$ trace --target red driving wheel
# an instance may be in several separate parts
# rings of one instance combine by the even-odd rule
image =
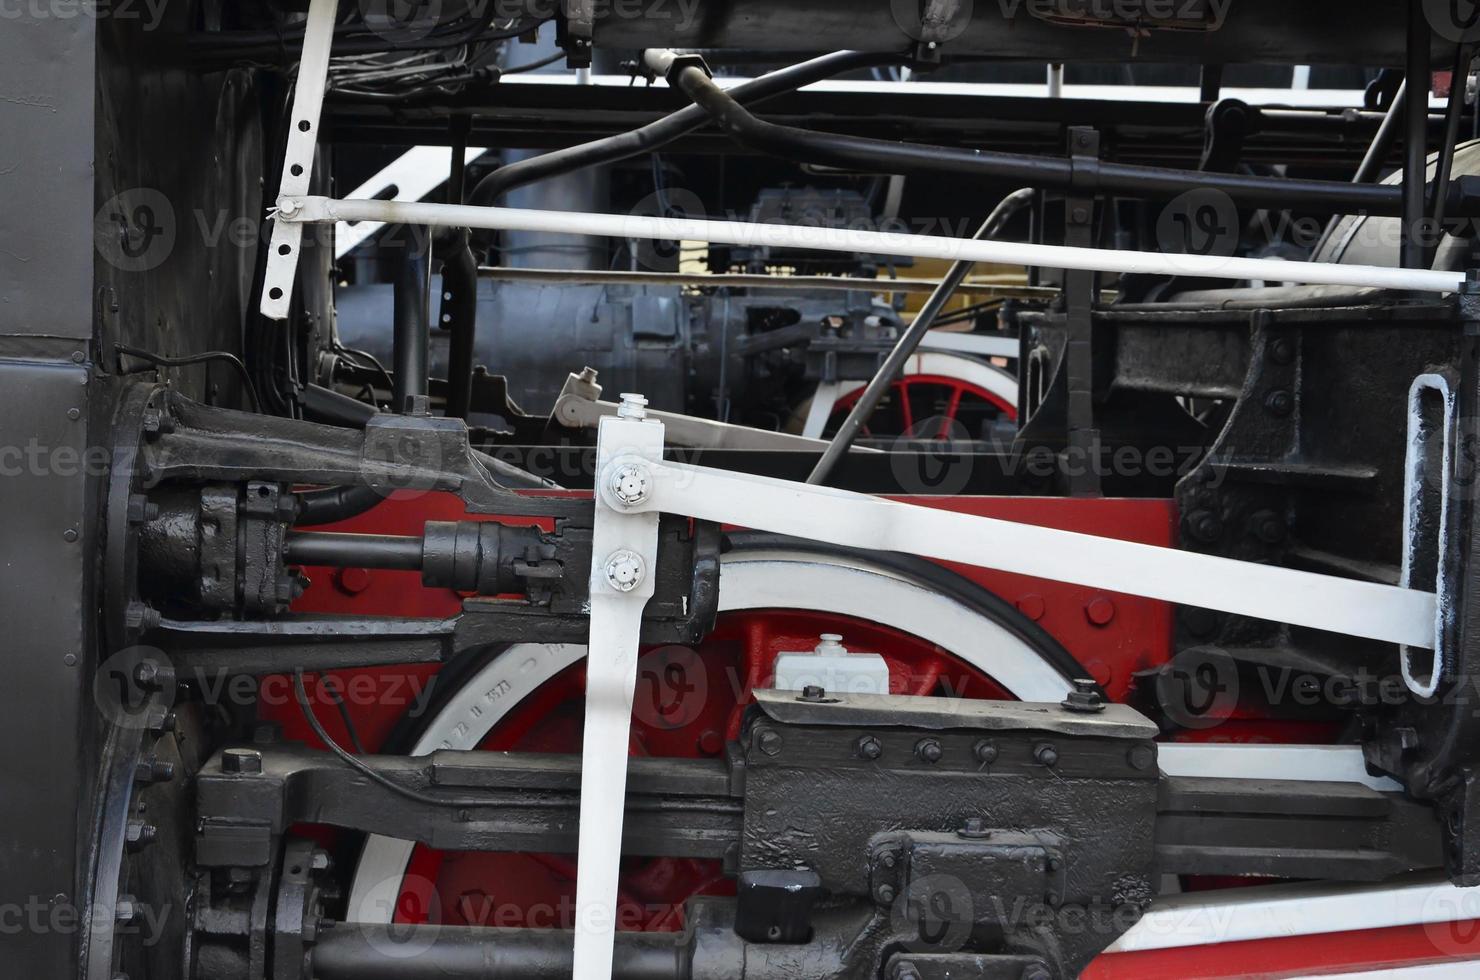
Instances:
[[[959,378],[934,374],[905,375],[894,383],[860,431],[864,437],[882,437],[907,435],[913,438],[942,440],[967,437],[980,431],[981,423],[999,417],[1016,420],[1016,406],[994,392]],[[825,437],[834,434],[863,391],[861,387],[838,397],[824,432]]]
[[[751,688],[769,685],[776,656],[781,652],[811,650],[821,632],[841,633],[850,650],[880,653],[889,665],[891,693],[982,698],[1010,698],[1002,686],[937,646],[888,627],[836,615],[785,610],[754,610],[722,614],[715,630],[695,647],[670,646],[646,649],[640,662],[629,752],[633,755],[664,757],[718,757],[727,739],[737,737]],[[395,921],[507,927],[570,928],[573,923],[576,872],[574,855],[472,852],[446,853],[419,846],[414,851],[396,903]],[[733,883],[725,878],[718,860],[628,857],[623,863],[617,928],[627,930],[676,930],[682,927],[683,902],[699,894],[733,894]],[[584,706],[584,664],[578,661],[544,684],[505,715],[479,745],[480,749],[579,754]]]

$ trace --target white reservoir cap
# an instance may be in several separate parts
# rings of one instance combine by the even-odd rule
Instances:
[[[818,643],[811,652],[781,652],[776,659],[773,685],[774,689],[801,691],[810,686],[821,687],[830,694],[889,694],[889,673],[886,661],[877,653],[850,653],[843,644],[841,635],[829,633],[820,635]]]

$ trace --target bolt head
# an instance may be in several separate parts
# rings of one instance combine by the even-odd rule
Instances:
[[[222,768],[224,772],[234,774],[256,774],[262,772],[262,755],[255,750],[242,748],[228,748],[223,751],[222,758]]]
[[[778,755],[783,746],[783,740],[780,734],[768,728],[762,730],[757,736],[755,743],[766,756],[773,756]]]
[[[630,507],[637,506],[649,498],[651,490],[651,479],[646,466],[636,462],[624,462],[613,468],[608,484],[614,498],[623,505]]]
[[[875,896],[879,902],[887,903],[893,901],[896,893],[894,887],[885,883],[879,885],[875,890]]]
[[[1041,743],[1034,748],[1034,758],[1039,764],[1050,767],[1056,765],[1059,760],[1059,754],[1055,746],[1050,743]]]
[[[991,741],[985,740],[981,740],[976,743],[973,748],[973,753],[977,760],[985,764],[990,764],[998,758],[998,749]]]
[[[864,735],[859,738],[857,744],[857,752],[863,759],[876,760],[882,755],[882,744],[879,739],[871,735]]]
[[[641,583],[645,574],[645,564],[641,556],[629,550],[623,549],[612,554],[605,563],[604,570],[607,583],[615,590],[624,593],[634,591]]]
[[[640,393],[621,393],[617,414],[619,418],[634,419],[641,420],[646,418],[646,407],[649,401]]]
[[[921,761],[932,764],[939,762],[943,754],[941,743],[935,738],[920,739],[915,748],[915,754]]]

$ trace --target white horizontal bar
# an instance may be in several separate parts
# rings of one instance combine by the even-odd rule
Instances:
[[[1176,275],[1445,292],[1455,291],[1463,280],[1462,273],[1352,265],[1057,246],[834,228],[580,212],[553,211],[368,200],[341,200],[315,196],[279,199],[279,219],[307,222],[378,221],[417,225],[524,231],[630,239],[679,240],[890,255],[1133,274]]]
[[[1427,648],[1433,643],[1434,593],[1426,592],[985,517],[962,514],[835,489],[666,461],[655,469],[655,490],[637,510],[656,510],[851,547],[918,555],[1368,638]]]
[[[1428,875],[1397,884],[1359,885],[1332,883],[1305,883],[1198,892],[1158,900],[1149,912],[1106,950],[1110,954],[1285,937],[1337,933],[1480,918],[1480,888],[1459,888]]]
[[[1049,98],[1043,83],[965,82],[937,82],[914,76],[910,80],[826,79],[803,87],[800,91],[902,95],[923,98],[944,95]],[[1364,109],[1364,90],[1360,88],[1295,90],[1288,88],[1222,86],[1219,98],[1234,98],[1259,108],[1342,109]],[[1200,87],[1190,86],[1065,83],[1061,94],[1064,99],[1190,103],[1201,103]],[[627,88],[633,84],[630,74],[591,74],[586,82],[578,82],[574,73],[544,72],[502,76],[499,85],[570,85],[581,84]],[[717,76],[712,80],[726,90],[754,79],[740,76]],[[1430,95],[1430,108],[1443,108],[1446,100]],[[651,88],[669,87],[663,78],[653,80]]]
[[[399,201],[418,201],[449,179],[452,155],[450,146],[414,146],[351,192],[349,198],[379,199],[385,191],[395,188],[394,194],[386,198]],[[353,224],[341,222],[337,225],[335,235],[335,258],[342,258],[383,226],[381,222],[360,222]],[[464,163],[472,163],[486,152],[485,147],[466,147]]]
[[[1158,745],[1158,765],[1163,775],[1261,780],[1284,780],[1358,783],[1381,792],[1399,792],[1403,786],[1389,777],[1371,775],[1366,768],[1364,754],[1360,745],[1255,744],[1200,742],[1168,742]]]

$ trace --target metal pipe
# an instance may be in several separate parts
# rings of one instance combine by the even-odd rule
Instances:
[[[1377,179],[1382,164],[1391,151],[1406,105],[1406,79],[1399,84],[1391,103],[1352,177],[1351,183],[1371,183]],[[1320,237],[1311,251],[1312,256],[1319,256],[1343,215],[1332,215],[1328,220]]]
[[[495,204],[508,191],[533,182],[582,168],[620,161],[661,147],[709,123],[709,114],[698,106],[690,105],[637,129],[529,158],[497,169],[480,180],[469,196],[469,203],[484,206]],[[904,62],[904,56],[890,53],[839,51],[784,68],[736,86],[729,94],[740,103],[757,102],[856,69]]]
[[[416,536],[327,532],[289,532],[284,545],[285,560],[290,564],[420,571],[423,564],[423,538]]]
[[[409,397],[428,394],[430,279],[430,249],[417,247],[410,242],[397,267],[394,281],[393,324],[394,360],[392,409],[396,412],[405,413]]]
[[[347,922],[333,924],[321,930],[311,949],[308,974],[321,980],[535,980],[568,980],[572,977],[574,933],[560,929],[517,929]],[[688,975],[691,938],[682,933],[620,931],[616,933],[612,973],[613,980],[680,980]]]
[[[527,211],[504,208],[457,207],[425,203],[307,197],[295,200],[292,220],[311,223],[372,220],[486,228],[533,227],[562,233],[662,240],[687,240],[774,247],[919,257],[1108,272],[1360,286],[1445,293],[1456,291],[1463,281],[1462,273],[1354,265],[1048,245],[804,226],[558,211]]]
[[[1398,130],[1398,126],[1407,106],[1406,95],[1407,79],[1399,83],[1392,101],[1352,178],[1352,183],[1369,183],[1377,179],[1382,164],[1390,152]]]
[[[900,174],[934,174],[1028,184],[1039,187],[1068,188],[1076,181],[1072,159],[912,144],[826,133],[766,122],[748,112],[711,80],[702,68],[672,52],[649,50],[644,57],[650,69],[670,75],[669,81],[706,110],[730,135],[747,146],[792,160],[847,169]],[[1335,212],[1358,211],[1389,215],[1402,213],[1403,197],[1400,187],[1243,174],[1221,174],[1095,161],[1095,177],[1100,192],[1166,199],[1198,188],[1215,188],[1243,206],[1284,208],[1298,202],[1302,209]],[[1428,116],[1420,116],[1420,129]]]
[[[1433,239],[1426,251],[1425,267],[1430,266],[1443,234],[1443,225],[1446,215],[1446,201],[1458,139],[1459,126],[1464,107],[1468,68],[1474,53],[1473,44],[1461,42],[1457,47],[1451,78],[1451,89],[1446,110],[1445,128],[1441,143],[1432,190],[1429,201]]]
[[[483,266],[478,269],[479,276],[498,281],[574,284],[672,285],[704,289],[743,288],[775,290],[834,291],[864,291],[874,293],[930,293],[939,287],[939,280],[918,278],[864,278],[824,275],[784,275],[729,273],[696,273],[630,270],[573,270]],[[961,283],[956,290],[956,294],[996,298],[1053,299],[1061,293],[1056,287],[978,281]]]
[[[1400,266],[1412,269],[1424,267],[1427,250],[1424,242],[1423,223],[1425,208],[1426,158],[1426,133],[1430,84],[1429,47],[1431,32],[1421,0],[1408,0],[1407,57],[1405,75],[1405,132],[1401,219]]]
[[[806,479],[808,484],[821,484],[826,480],[838,462],[848,451],[861,428],[872,415],[880,400],[894,383],[948,301],[974,265],[969,259],[956,260],[903,333],[853,406],[840,428]],[[973,240],[990,239],[1000,234],[1007,221],[1021,209],[1031,204],[1036,192],[1033,188],[1023,188],[1010,193],[996,206],[974,235]]]

